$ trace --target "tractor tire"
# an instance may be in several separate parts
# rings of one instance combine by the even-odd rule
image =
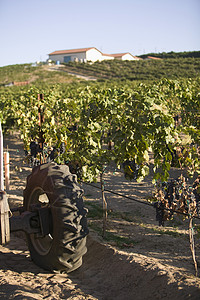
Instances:
[[[26,234],[28,247],[30,252],[31,258],[36,264],[46,270],[64,273],[68,273],[78,268],[82,265],[82,256],[87,252],[86,243],[86,237],[88,233],[86,214],[87,212],[83,205],[83,200],[82,196],[83,192],[78,185],[76,175],[70,173],[67,165],[58,165],[53,162],[49,163],[34,167],[31,174],[27,178],[27,183],[24,192],[24,207],[26,211],[34,211],[34,207],[40,206],[49,208],[51,224],[50,233],[44,236],[38,236],[38,234]]]

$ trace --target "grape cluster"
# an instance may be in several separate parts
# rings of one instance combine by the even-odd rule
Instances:
[[[126,179],[131,181],[132,180],[136,180],[138,178],[138,174],[140,166],[137,164],[136,164],[135,160],[129,161],[131,160],[126,160],[122,165],[124,170],[124,174]]]
[[[186,182],[185,178],[182,176],[175,180],[170,180],[172,181],[162,183],[162,185],[157,187],[155,195],[157,202],[154,203],[154,207],[156,208],[156,219],[159,223],[160,226],[164,226],[164,221],[172,219],[174,213],[185,215],[193,217],[194,216],[199,216],[200,196],[200,176],[196,179],[192,187],[189,187]]]
[[[39,151],[39,147],[38,143],[34,142],[36,141],[31,141],[30,144],[30,155],[35,158],[36,158],[37,154]]]
[[[65,153],[65,144],[66,143],[62,142],[59,149],[60,153],[61,154]]]
[[[81,180],[83,175],[82,168],[82,167],[80,163],[81,162],[75,161],[69,161],[71,162],[66,162],[66,163],[69,167],[69,169],[72,174],[76,174],[78,179]]]
[[[193,192],[195,196],[197,207],[196,206],[197,214],[199,217],[200,215],[200,177],[199,175],[195,181],[194,180],[193,187]]]
[[[41,149],[38,142],[32,140],[29,145],[30,151],[26,150],[24,150],[26,159],[28,162],[30,166],[35,166],[40,164],[43,162],[48,162],[53,161],[59,156],[64,153],[65,153],[65,143],[63,142],[61,143],[59,148],[53,147],[49,147],[44,143],[42,144],[43,146]]]

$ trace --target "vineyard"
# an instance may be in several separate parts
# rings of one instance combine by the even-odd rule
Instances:
[[[120,60],[96,62],[94,64],[86,63],[80,63],[70,62],[65,65],[66,70],[77,72],[91,76],[95,77],[101,81],[109,80],[111,81],[115,80],[132,81],[136,81],[138,80],[143,81],[160,80],[163,78],[173,79],[188,78],[196,78],[200,73],[200,57],[191,57],[189,58],[170,58],[158,60],[150,60],[128,61],[120,61]]]
[[[160,225],[164,225],[164,221],[172,219],[173,212],[182,214],[183,218],[199,218],[200,187],[199,183],[200,163],[200,78],[196,77],[192,79],[162,79],[158,81],[142,83],[127,81],[107,83],[96,82],[86,83],[76,82],[67,85],[63,83],[52,85],[43,83],[24,87],[0,87],[0,118],[4,134],[11,134],[15,131],[19,132],[24,145],[24,154],[27,164],[32,166],[53,160],[60,164],[65,164],[69,166],[71,171],[77,174],[80,183],[93,185],[100,180],[103,203],[103,210],[104,220],[103,229],[105,237],[107,212],[112,216],[112,212],[107,211],[104,181],[108,170],[112,169],[112,176],[120,171],[125,175],[127,181],[140,183],[151,173],[153,183],[157,187],[161,186],[163,191],[158,189],[154,199],[148,199],[147,203],[154,205],[157,212],[157,219]],[[177,168],[180,172],[186,174],[192,184],[189,191],[183,175],[171,186],[167,183],[172,168]],[[99,209],[95,203],[89,203],[89,214]],[[193,258],[195,263],[194,247],[193,243]],[[200,227],[196,227],[197,233]],[[192,233],[190,241],[194,237]],[[198,270],[196,265],[196,276]],[[122,243],[127,246],[127,242]]]
[[[153,60],[144,59],[133,61],[107,60],[99,62],[99,61],[92,64],[89,62],[85,63],[71,62],[62,65],[56,69],[54,65],[50,67],[44,63],[34,66],[30,64],[17,65],[1,67],[0,70],[0,87],[13,81],[27,81],[31,84],[39,86],[44,85],[58,83],[76,83],[81,80],[68,75],[68,72],[95,78],[97,82],[103,83],[108,86],[113,85],[117,82],[117,86],[126,84],[130,85],[131,82],[148,82],[154,80],[158,81],[164,78],[171,79],[188,79],[193,78],[195,79],[200,76],[200,58],[199,52],[191,54],[189,52],[185,54],[169,54],[164,53],[159,55],[151,54],[152,56],[162,58],[159,60]]]
[[[200,122],[199,79],[176,81],[165,79],[157,83],[149,85],[139,84],[132,88],[127,86],[123,87],[102,88],[93,86],[80,87],[59,85],[42,88],[43,96],[38,98],[41,90],[35,87],[27,88],[17,91],[13,89],[4,88],[0,90],[1,98],[1,120],[4,130],[20,129],[26,152],[30,150],[31,141],[39,142],[39,136],[44,139],[47,153],[50,146],[57,152],[57,162],[75,162],[81,170],[82,177],[92,182],[99,173],[103,171],[104,166],[112,161],[118,169],[126,161],[134,161],[139,166],[138,179],[143,179],[148,173],[149,155],[153,155],[154,163],[155,179],[167,180],[171,164],[175,163],[180,167],[187,167],[190,175],[199,170],[199,132]],[[61,152],[60,145],[64,145],[65,151]],[[38,121],[39,113],[42,120],[40,125]],[[48,158],[48,152],[45,157]]]

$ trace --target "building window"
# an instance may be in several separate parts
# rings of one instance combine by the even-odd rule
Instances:
[[[67,63],[71,61],[71,56],[64,56],[64,62]]]

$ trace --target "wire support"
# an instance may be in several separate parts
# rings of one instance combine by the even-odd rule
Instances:
[[[132,201],[137,202],[141,204],[147,205],[153,207],[155,210],[155,207],[153,203],[150,203],[146,201],[139,200],[129,196],[127,196],[123,194],[121,194],[117,192],[112,191],[108,189],[104,188],[104,191],[118,196],[123,197]],[[162,208],[162,210],[168,211],[172,213],[175,213],[183,215],[191,218],[191,214],[186,213],[177,211],[169,208]],[[101,190],[101,187],[94,185],[93,184],[82,181],[79,181],[82,183],[90,186]],[[200,217],[196,216],[192,216],[192,218],[199,219],[200,221]]]

